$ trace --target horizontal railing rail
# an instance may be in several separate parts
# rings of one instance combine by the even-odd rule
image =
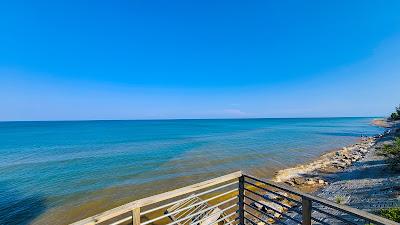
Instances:
[[[364,211],[340,204],[315,196],[301,192],[285,185],[262,179],[238,171],[227,175],[171,191],[134,201],[121,206],[82,220],[71,225],[89,225],[102,224],[117,225],[122,224],[145,225],[237,225],[296,224],[308,225],[315,224],[363,224],[400,225],[398,223]]]

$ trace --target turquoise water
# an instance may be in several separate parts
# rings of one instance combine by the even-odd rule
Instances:
[[[210,176],[218,176],[241,169],[267,177],[271,177],[274,171],[311,160],[326,151],[353,143],[359,139],[361,134],[372,135],[382,132],[381,128],[370,125],[372,118],[318,118],[314,119],[249,119],[227,120],[181,120],[137,121],[87,121],[65,122],[0,122],[0,224],[19,223],[57,223],[70,222],[125,202],[203,180]],[[84,207],[90,205],[90,210]]]

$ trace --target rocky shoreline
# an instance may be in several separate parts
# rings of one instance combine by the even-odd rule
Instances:
[[[383,119],[374,119],[371,123],[374,125],[386,128],[386,131],[381,134],[370,137],[363,137],[359,142],[325,154],[312,162],[307,164],[303,164],[298,166],[278,171],[272,180],[279,183],[284,183],[297,188],[302,191],[309,193],[317,191],[319,189],[329,185],[329,180],[325,177],[329,177],[329,174],[335,174],[351,166],[355,163],[365,158],[366,156],[375,144],[384,137],[398,131],[397,124],[390,123]]]
[[[320,158],[310,163],[279,171],[275,174],[274,181],[282,183],[304,192],[313,193],[321,197],[329,199],[336,202],[340,200],[340,204],[347,204],[353,207],[373,212],[382,205],[393,206],[400,205],[400,175],[389,171],[382,157],[376,155],[376,151],[389,141],[393,139],[394,134],[400,132],[400,124],[391,124],[383,120],[374,120],[372,124],[381,125],[387,129],[384,133],[371,137],[365,137],[357,143],[344,147],[339,150],[322,155]],[[280,213],[288,211],[279,204],[286,205],[289,209],[297,206],[283,197],[282,199],[279,195],[267,194],[263,197],[274,201],[259,200],[264,204],[275,210],[272,211],[260,205],[253,205],[260,210],[272,214],[275,219],[264,217],[265,221],[272,223],[281,217]],[[321,215],[316,216],[327,221],[331,220]],[[287,193],[280,192],[280,196],[288,196]],[[288,213],[295,218],[300,215]],[[391,194],[383,197],[382,193]],[[265,225],[259,221],[258,225]],[[292,199],[296,197],[289,194]],[[280,202],[280,204],[274,203],[273,201]]]
[[[385,134],[383,134],[372,137],[363,138],[360,142],[344,147],[340,150],[328,153],[323,155],[318,159],[308,164],[302,165],[292,168],[282,170],[277,172],[273,180],[276,182],[283,182],[287,184],[298,188],[303,191],[312,192],[319,188],[329,184],[323,177],[327,174],[338,172],[350,166],[354,163],[364,158],[367,153],[369,148],[374,145],[377,139],[381,138]]]

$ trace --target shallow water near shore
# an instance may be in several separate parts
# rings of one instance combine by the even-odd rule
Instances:
[[[370,136],[383,132],[382,128],[370,125],[373,118],[314,118],[310,119],[252,119],[220,120],[164,120],[142,121],[86,121],[64,122],[0,122],[0,220],[0,224],[20,224],[39,223],[66,224],[133,200],[208,179],[241,169],[261,177],[271,177],[275,171],[309,161],[330,150],[356,142],[362,134]]]

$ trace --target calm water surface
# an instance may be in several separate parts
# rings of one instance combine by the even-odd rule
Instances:
[[[316,119],[266,119],[220,120],[170,120],[148,121],[90,121],[68,122],[0,122],[0,224],[43,223],[65,224],[132,200],[207,179],[207,176],[218,176],[241,169],[265,177],[271,177],[274,171],[308,161],[329,150],[353,143],[359,139],[361,134],[372,135],[382,132],[381,128],[370,125],[372,118],[320,118]]]

